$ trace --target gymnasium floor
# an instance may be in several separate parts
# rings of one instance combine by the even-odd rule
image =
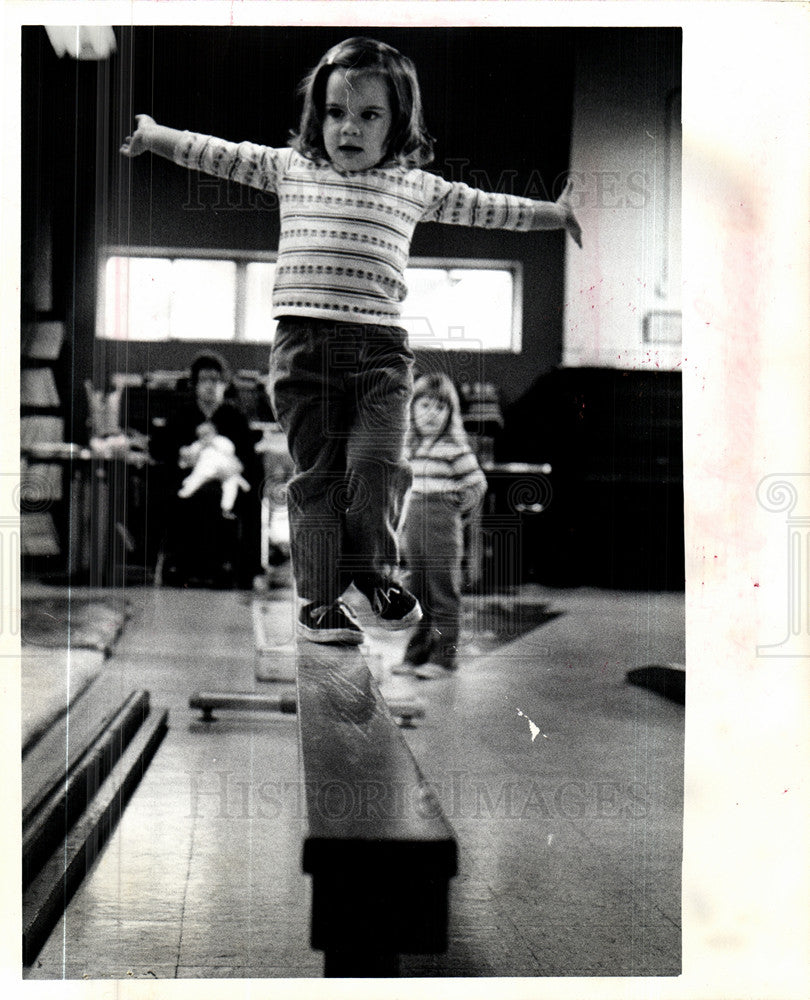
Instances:
[[[424,773],[434,784],[460,844],[460,871],[451,884],[451,947],[443,956],[403,956],[403,976],[674,976],[680,972],[680,883],[683,783],[683,705],[625,681],[629,668],[684,663],[683,594],[549,589],[531,585],[511,597],[467,600],[466,658],[457,676],[429,682],[389,675],[405,641],[369,627],[370,659],[386,693],[422,700],[426,717],[403,731]],[[105,682],[119,683],[122,699],[133,689],[148,689],[153,705],[169,708],[169,731],[109,841],[33,965],[24,971],[25,979],[111,979],[320,977],[323,957],[308,947],[310,881],[300,870],[301,825],[295,716],[221,713],[214,723],[203,724],[187,704],[193,691],[273,689],[257,679],[250,593],[127,588],[132,615],[104,670]],[[280,589],[267,607],[271,632],[279,645],[291,638],[291,593]]]

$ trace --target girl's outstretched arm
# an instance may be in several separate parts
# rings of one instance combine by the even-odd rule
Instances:
[[[573,210],[572,192],[573,184],[570,177],[557,201],[538,200],[505,193],[489,192],[470,187],[462,182],[449,182],[440,177],[422,172],[425,179],[427,207],[421,221],[453,224],[485,228],[523,231],[564,229],[578,245],[582,247],[582,232]]]
[[[542,229],[564,229],[579,247],[582,248],[582,231],[573,210],[572,197],[573,182],[570,177],[556,202],[544,201],[533,201],[533,228]]]
[[[571,196],[573,184],[570,176],[560,196],[556,201],[556,205],[562,210],[565,229],[581,249],[582,246],[582,231],[573,211],[573,207],[571,201]]]
[[[130,159],[148,151],[161,156],[180,166],[267,191],[276,191],[279,156],[293,152],[290,147],[280,150],[249,142],[234,143],[216,137],[181,131],[157,124],[149,115],[136,115],[137,128],[121,144],[120,153]]]
[[[159,125],[149,115],[140,114],[135,117],[137,125],[136,130],[124,140],[120,148],[120,154],[132,158],[148,151],[169,159],[173,158],[175,149],[182,135],[181,131]]]

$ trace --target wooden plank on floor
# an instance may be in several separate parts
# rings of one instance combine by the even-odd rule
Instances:
[[[116,825],[127,802],[133,793],[167,731],[168,710],[156,709],[151,712],[81,817],[71,830],[62,846],[58,847],[23,896],[23,963],[30,966],[33,962],[85,875],[92,866]]]
[[[27,887],[59,844],[63,842],[73,824],[87,807],[100,786],[112,769],[149,713],[149,693],[145,691],[134,691],[125,700],[109,725],[77,761],[76,766],[66,774],[51,794],[23,826],[23,888]]]
[[[196,693],[189,698],[189,707],[202,711],[204,721],[212,721],[214,710],[265,712],[278,712],[286,714],[295,714],[297,710],[294,688],[267,694],[262,692],[236,691],[204,691]]]
[[[242,712],[277,712],[294,715],[297,711],[297,701],[294,689],[282,689],[269,693],[250,691],[203,691],[193,694],[189,700],[189,707],[200,710],[204,721],[212,721],[214,717],[213,712],[219,710]],[[409,725],[412,720],[424,718],[424,707],[418,702],[406,699],[394,699],[387,702],[390,713],[399,723]]]

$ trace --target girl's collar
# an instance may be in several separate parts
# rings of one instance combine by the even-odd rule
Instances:
[[[315,158],[303,157],[308,159],[318,167],[328,167],[337,174],[342,177],[350,178],[364,175],[371,174],[377,171],[401,169],[407,169],[395,157],[390,157],[381,161],[375,165],[359,171],[342,171],[337,168],[328,157],[321,157]]]

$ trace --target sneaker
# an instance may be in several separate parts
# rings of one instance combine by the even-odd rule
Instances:
[[[339,600],[329,605],[316,605],[312,603],[305,605],[299,613],[298,634],[312,642],[351,645],[361,644],[364,639],[363,630],[346,604]]]
[[[406,660],[399,663],[394,664],[391,669],[392,675],[411,676],[415,676],[417,668],[415,664]]]
[[[412,647],[410,644],[406,648],[403,657],[403,661],[409,664],[413,667],[419,666],[427,662],[431,657],[431,653],[429,648]]]
[[[422,617],[422,610],[416,597],[399,584],[390,582],[383,585],[375,587],[369,598],[372,609],[377,618],[379,624],[390,630],[398,630],[407,628],[419,622]]]
[[[432,680],[450,676],[454,673],[456,668],[453,666],[446,666],[433,662],[429,662],[413,669],[415,676],[424,680]]]

